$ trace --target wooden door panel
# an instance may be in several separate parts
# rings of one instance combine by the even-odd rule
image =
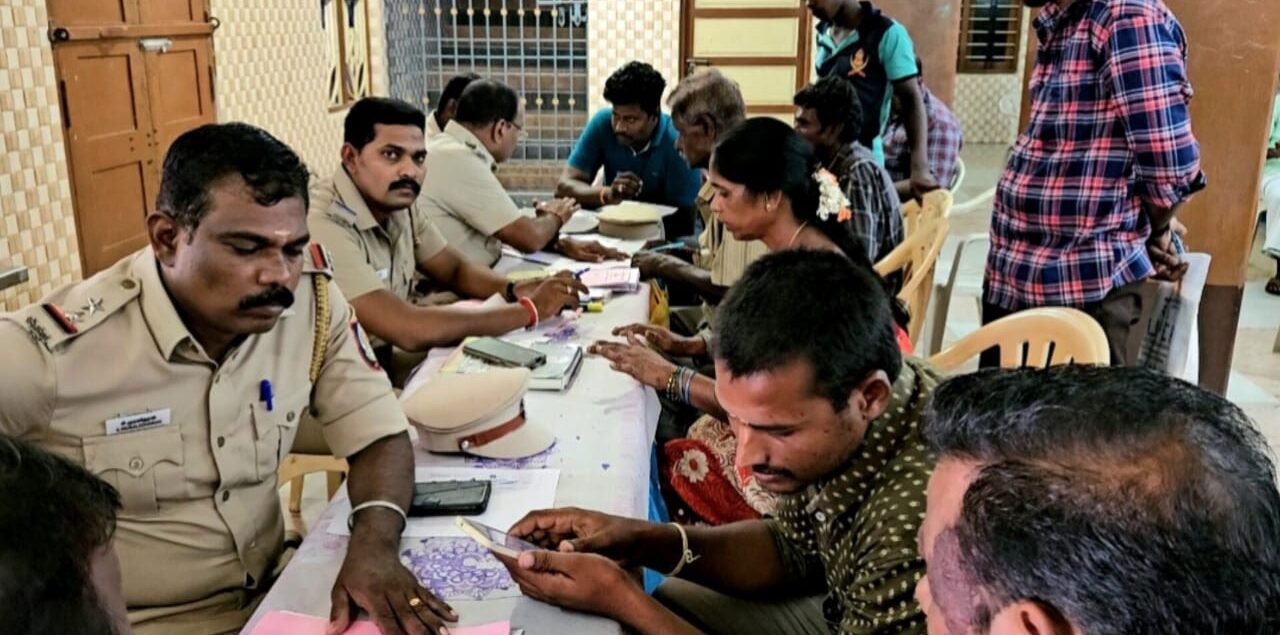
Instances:
[[[202,23],[206,21],[206,15],[205,0],[140,0],[140,12],[142,21],[147,24]]]
[[[682,71],[685,76],[700,66],[714,66],[739,83],[750,115],[772,115],[790,121],[793,110],[791,104],[793,94],[806,83],[809,76],[810,42],[813,37],[809,15],[803,0],[685,0],[683,7],[682,53],[685,60]]]
[[[51,26],[115,26],[135,23],[138,19],[137,0],[48,0],[47,7]]]
[[[173,140],[187,130],[216,121],[212,99],[211,72],[211,39],[207,36],[172,37],[172,45],[167,51],[147,54],[151,93],[151,110],[156,132],[158,157],[163,157]]]
[[[127,41],[73,42],[60,44],[55,51],[64,103],[64,118],[84,275],[89,275],[112,264],[122,256],[145,245],[146,239],[143,220],[154,197],[154,187],[146,177],[147,172],[154,169],[154,147],[146,94],[144,60],[135,43]]]
[[[147,161],[130,160],[127,156],[121,165],[102,167],[85,176],[86,184],[96,197],[91,206],[81,204],[88,213],[80,216],[79,231],[92,241],[93,252],[84,254],[86,276],[111,265],[148,244],[144,220],[153,200],[152,182],[147,173],[151,167]]]

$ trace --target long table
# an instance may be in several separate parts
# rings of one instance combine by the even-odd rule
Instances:
[[[529,391],[526,401],[528,418],[552,429],[558,439],[550,452],[528,465],[518,461],[501,467],[544,467],[561,469],[554,505],[576,506],[634,518],[648,517],[651,450],[660,409],[656,394],[627,376],[612,371],[605,360],[587,357],[576,381],[565,393]],[[266,612],[281,610],[327,617],[330,609],[329,594],[346,551],[348,538],[328,532],[330,522],[345,522],[346,503],[340,493],[320,517],[243,632],[248,634]],[[623,632],[614,621],[562,610],[521,596],[480,601],[450,600],[464,626],[507,620],[528,633],[562,633],[612,635]],[[643,286],[639,293],[612,297],[602,313],[585,313],[566,324],[576,332],[568,341],[584,345],[608,337],[615,327],[648,319],[648,291]],[[460,467],[477,464],[474,459],[429,454],[414,445],[417,466]],[[429,380],[449,351],[434,352],[406,385],[405,396]],[[524,261],[504,258],[497,268],[503,272],[535,266]],[[402,553],[422,539],[407,538],[402,543]]]

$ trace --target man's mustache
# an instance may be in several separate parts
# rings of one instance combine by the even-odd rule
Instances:
[[[240,301],[239,306],[240,310],[249,310],[266,307],[275,306],[279,306],[286,309],[293,305],[295,299],[294,294],[287,288],[280,286],[273,286],[263,293],[245,298]]]
[[[421,186],[418,182],[412,179],[402,179],[394,182],[389,186],[389,191],[394,191],[400,189],[411,189],[415,195],[420,194]]]

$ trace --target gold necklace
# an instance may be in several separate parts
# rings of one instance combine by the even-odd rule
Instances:
[[[808,221],[806,221],[801,224],[793,234],[787,246],[787,249],[790,249],[794,244],[800,234],[808,225]]]

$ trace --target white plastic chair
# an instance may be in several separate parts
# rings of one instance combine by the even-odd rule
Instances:
[[[967,168],[963,159],[958,156],[956,160],[955,171],[952,181],[947,188],[953,193],[957,192],[963,184],[967,175]]]
[[[929,335],[920,354],[925,356],[935,354],[940,350],[944,339],[951,301],[955,294],[973,296],[980,316],[982,308],[982,288],[985,263],[985,258],[976,258],[971,255],[975,253],[985,256],[985,244],[989,242],[988,234],[972,233],[948,242],[954,245],[954,252],[950,254],[945,246],[938,261],[934,279],[933,300],[930,308],[926,331]]]

